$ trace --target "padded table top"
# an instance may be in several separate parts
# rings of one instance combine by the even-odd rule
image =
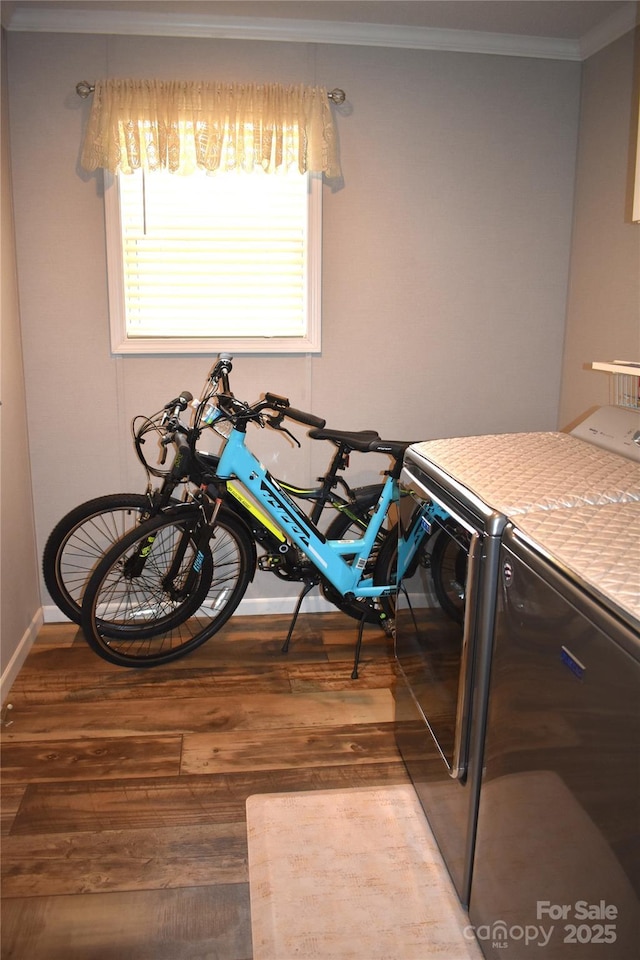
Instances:
[[[640,464],[566,434],[555,432],[488,435],[426,441],[414,444],[408,449],[405,462],[412,461],[424,468],[432,464],[460,483],[491,508],[511,518],[537,510],[552,510],[591,504],[640,501]]]

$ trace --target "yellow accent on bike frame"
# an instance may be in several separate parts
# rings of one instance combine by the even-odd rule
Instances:
[[[310,497],[317,491],[313,488],[299,488],[280,480],[279,485],[286,491],[294,496]]]
[[[286,538],[280,529],[271,521],[269,517],[258,508],[252,501],[247,498],[241,490],[230,481],[227,481],[226,486],[229,493],[236,499],[278,539],[282,542],[286,542]]]

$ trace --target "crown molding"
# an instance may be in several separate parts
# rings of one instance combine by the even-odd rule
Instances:
[[[150,13],[128,11],[78,10],[61,8],[57,10],[17,7],[5,27],[12,32],[32,32],[186,37],[301,42],[429,50],[580,61],[614,40],[633,27],[637,21],[637,3],[631,3],[580,40],[575,40],[473,31],[408,27],[398,25],[293,19],[230,17],[226,16]]]
[[[580,59],[584,60],[636,27],[640,21],[640,3],[630,2],[586,34],[579,40],[580,52]]]

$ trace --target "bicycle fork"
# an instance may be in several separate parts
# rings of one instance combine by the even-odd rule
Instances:
[[[195,585],[202,568],[205,557],[205,551],[212,536],[213,531],[222,502],[219,497],[214,501],[204,494],[204,485],[197,499],[204,522],[198,522],[185,528],[184,533],[180,538],[173,555],[172,561],[163,580],[163,587],[174,601],[181,601],[190,594]],[[177,588],[175,582],[180,574],[189,543],[195,528],[196,532],[196,537],[194,544],[196,552],[193,560],[189,565],[188,573],[181,586]]]
[[[218,513],[223,502],[219,497],[214,501],[201,493],[196,497],[204,522],[198,521],[183,524],[183,531],[174,548],[170,565],[162,581],[163,590],[167,593],[172,601],[180,602],[190,594],[202,569],[207,545],[212,535]],[[126,579],[132,580],[141,577],[156,540],[156,533],[152,533],[141,542],[135,552],[128,558],[123,567],[123,574]],[[188,572],[180,587],[175,586],[181,572],[189,544],[195,547],[195,556],[189,565]],[[192,536],[196,530],[195,542]]]

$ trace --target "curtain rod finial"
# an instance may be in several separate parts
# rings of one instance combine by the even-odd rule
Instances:
[[[88,98],[95,91],[95,86],[87,81],[81,81],[76,84],[76,91],[77,95],[84,99]]]
[[[327,94],[328,98],[337,105],[340,105],[345,102],[346,96],[345,91],[339,88],[335,88]]]

